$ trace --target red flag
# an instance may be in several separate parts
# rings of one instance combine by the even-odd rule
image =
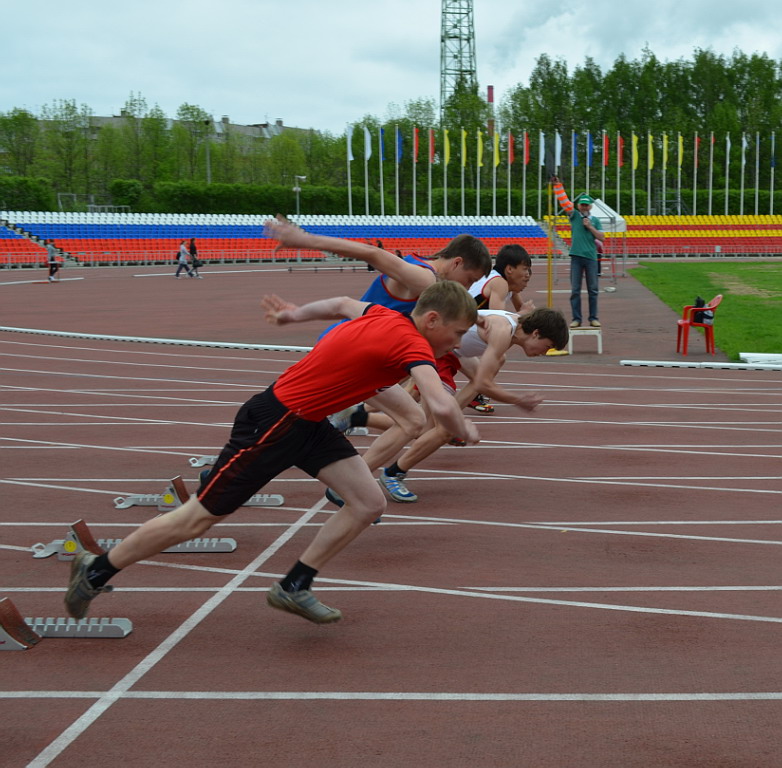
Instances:
[[[429,129],[429,163],[433,164],[435,152],[435,138],[433,129]]]
[[[508,160],[509,164],[513,164],[515,160],[515,140],[513,134],[508,130]]]
[[[418,162],[419,150],[419,129],[416,127],[414,127],[413,144],[413,162],[416,163]]]
[[[608,134],[604,133],[603,138],[603,144],[602,148],[603,154],[603,167],[608,166],[609,162],[609,139]]]
[[[528,133],[527,131],[524,131],[523,137],[524,161],[525,166],[529,164],[530,160],[530,145]]]
[[[696,134],[694,138],[694,164],[696,168],[699,167],[699,159],[698,154],[701,141],[701,138]]]
[[[617,138],[617,142],[618,164],[621,168],[624,164],[624,139],[620,134]]]

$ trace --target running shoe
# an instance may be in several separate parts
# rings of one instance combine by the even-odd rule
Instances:
[[[468,443],[464,440],[456,437],[450,439],[448,444],[452,446],[465,447]]]
[[[87,579],[87,572],[97,556],[88,552],[79,552],[72,561],[69,585],[64,600],[67,611],[73,618],[82,619],[87,615],[90,603],[98,594],[112,591],[113,587],[108,585],[96,588],[92,587]]]
[[[329,422],[334,428],[343,433],[348,432],[351,428],[351,417],[358,409],[360,405],[354,405],[327,417]]]
[[[573,320],[572,320],[569,327],[572,329],[581,327],[581,320],[577,320],[575,319]]]
[[[487,414],[494,413],[494,407],[486,396],[479,394],[467,405],[480,413],[485,413]]]
[[[326,499],[340,508],[344,506],[344,500],[334,491],[331,488],[327,487],[325,493]]]
[[[273,608],[301,616],[309,621],[319,624],[332,623],[342,619],[341,611],[329,607],[320,602],[310,590],[301,590],[294,592],[285,592],[277,581],[266,594],[267,603]]]
[[[590,319],[590,326],[595,328],[599,328],[602,326],[601,325],[600,321],[596,319],[592,319],[591,321]]]
[[[417,501],[418,497],[407,488],[404,482],[407,473],[402,473],[392,476],[387,475],[385,470],[381,470],[378,481],[385,490],[392,500],[401,503],[412,503]]]

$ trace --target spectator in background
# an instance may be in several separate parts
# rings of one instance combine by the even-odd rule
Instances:
[[[53,240],[49,239],[46,243],[48,270],[48,281],[50,282],[59,281],[59,277],[55,279],[55,275],[60,271],[60,263],[58,257],[58,252]]]
[[[175,275],[176,279],[179,279],[180,273],[184,268],[190,278],[194,277],[188,263],[189,252],[186,240],[182,240],[179,247],[177,262],[178,266]]]
[[[190,238],[189,247],[189,251],[192,271],[196,278],[201,278],[198,270],[202,263],[198,258],[196,242],[194,237]]]
[[[575,205],[569,199],[559,178],[555,175],[552,179],[555,197],[567,215],[571,226],[570,265],[572,321],[569,326],[576,329],[582,325],[581,287],[582,279],[586,281],[588,297],[589,323],[590,327],[601,327],[598,317],[599,269],[599,257],[596,243],[603,241],[605,236],[598,218],[591,216],[591,208],[594,201],[590,195],[583,194],[576,198]]]

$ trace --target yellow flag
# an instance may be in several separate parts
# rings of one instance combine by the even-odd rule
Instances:
[[[444,129],[443,134],[444,132],[444,163],[447,167],[450,161],[450,157],[451,153],[450,148],[449,132],[448,129]]]
[[[494,133],[493,142],[493,164],[496,168],[500,162],[499,131],[495,129]]]
[[[668,155],[668,138],[667,133],[664,133],[662,141],[662,156],[663,170],[667,169]]]
[[[648,144],[647,148],[648,152],[648,169],[650,170],[654,168],[654,150],[653,137],[651,133],[648,133]]]
[[[477,131],[477,163],[478,167],[483,167],[483,147],[482,134],[479,128]]]
[[[461,129],[461,163],[463,167],[467,165],[467,132],[465,129]]]
[[[682,166],[684,150],[683,143],[683,138],[680,132],[678,135],[678,167]]]
[[[633,131],[632,136],[632,169],[636,170],[638,166],[639,155],[638,150],[638,139],[637,135]]]

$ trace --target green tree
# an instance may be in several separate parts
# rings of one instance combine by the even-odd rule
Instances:
[[[0,113],[0,156],[3,165],[11,175],[24,176],[31,172],[39,136],[39,126],[37,118],[31,113],[24,109],[15,108],[7,113]]]

